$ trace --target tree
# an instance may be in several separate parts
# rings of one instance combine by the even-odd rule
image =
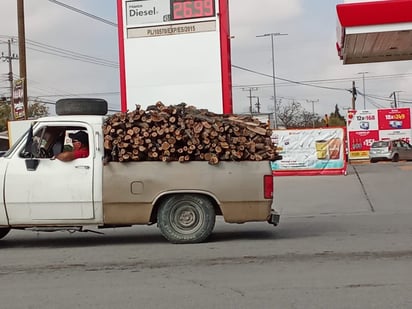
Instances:
[[[278,111],[277,115],[281,126],[285,127],[286,128],[294,128],[298,127],[299,119],[298,121],[298,116],[301,112],[302,111],[302,107],[300,103],[294,100],[293,100],[291,104],[283,104],[281,100],[278,105]]]
[[[29,103],[28,110],[29,118],[33,118],[35,119],[49,115],[48,108],[45,104],[37,101],[35,101],[30,104]]]
[[[303,110],[300,116],[301,121],[301,127],[306,128],[321,127],[322,125],[320,116],[317,114],[313,114],[313,113],[306,110]]]
[[[335,107],[335,111],[329,115],[329,126],[332,127],[342,127],[346,126],[346,121],[344,117],[340,114],[340,111],[338,106],[336,103]]]
[[[6,131],[7,129],[7,121],[9,120],[10,116],[10,105],[4,100],[2,101],[0,101],[0,131]]]
[[[29,102],[28,107],[28,118],[33,119],[35,119],[49,115],[48,108],[45,104],[40,102],[35,101],[33,102]],[[1,101],[0,102],[0,131],[5,131],[9,128],[7,128],[7,123],[11,118],[11,112],[10,103],[4,100],[3,100]]]
[[[289,104],[283,104],[281,100],[278,106],[278,118],[281,126],[287,128],[312,128],[313,126],[318,127],[322,126],[321,120],[319,114],[314,114],[305,110],[299,102],[294,100]]]
[[[337,104],[335,106],[335,111],[333,116],[336,118],[343,120],[345,119],[343,118],[345,117],[341,116],[339,108]]]
[[[329,114],[325,114],[325,117],[322,117],[318,114],[314,114],[304,109],[300,102],[293,100],[290,104],[284,103],[280,100],[278,107],[278,123],[279,127],[283,127],[287,129],[300,128],[311,128],[328,127],[346,127],[346,122],[345,118],[341,114],[338,106],[336,103],[334,112]]]

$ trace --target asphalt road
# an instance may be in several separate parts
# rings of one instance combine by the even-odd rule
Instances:
[[[171,245],[163,239],[156,227],[137,227],[114,230],[104,230],[105,235],[87,234],[12,232],[0,242],[0,290],[1,308],[13,309],[30,308],[269,308],[412,308],[412,223],[412,206],[410,201],[412,162],[357,165],[350,166],[346,176],[277,177],[276,182],[276,200],[282,215],[280,225],[276,228],[264,223],[252,223],[241,225],[230,225],[218,220],[213,236],[207,243],[191,245]]]

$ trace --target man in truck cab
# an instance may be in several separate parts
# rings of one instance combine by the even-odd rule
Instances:
[[[69,135],[72,141],[73,147],[73,149],[69,151],[64,151],[56,155],[55,158],[60,160],[63,161],[71,161],[75,159],[81,158],[85,158],[89,156],[89,149],[88,136],[87,132],[83,131],[78,131],[78,132],[70,134]]]

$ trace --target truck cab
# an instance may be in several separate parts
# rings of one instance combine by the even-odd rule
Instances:
[[[103,159],[101,128],[103,120],[101,116],[77,116],[75,121],[73,116],[58,116],[39,119],[21,139],[4,156],[0,163],[0,173],[5,176],[1,178],[4,189],[0,193],[5,202],[0,213],[0,225],[6,225],[21,226],[37,224],[46,225],[50,223],[57,224],[67,224],[76,223],[80,220],[85,223],[102,223],[101,202],[102,157]],[[69,162],[61,162],[53,157],[71,146],[68,134],[80,130],[87,132],[89,139],[89,157],[77,159]],[[23,139],[30,143],[22,143]]]

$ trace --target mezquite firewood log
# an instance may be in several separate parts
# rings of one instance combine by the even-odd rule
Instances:
[[[144,110],[137,104],[135,110],[111,115],[106,120],[103,128],[104,136],[104,147],[106,155],[105,160],[122,162],[135,161],[161,161],[165,162],[176,161],[180,162],[197,161],[206,161],[210,164],[216,165],[221,161],[259,161],[263,160],[272,161],[279,159],[276,149],[271,140],[272,130],[267,128],[265,124],[252,116],[232,114],[228,115],[212,113],[206,109],[198,109],[193,106],[189,106],[184,103],[172,106],[166,106],[160,101]]]

